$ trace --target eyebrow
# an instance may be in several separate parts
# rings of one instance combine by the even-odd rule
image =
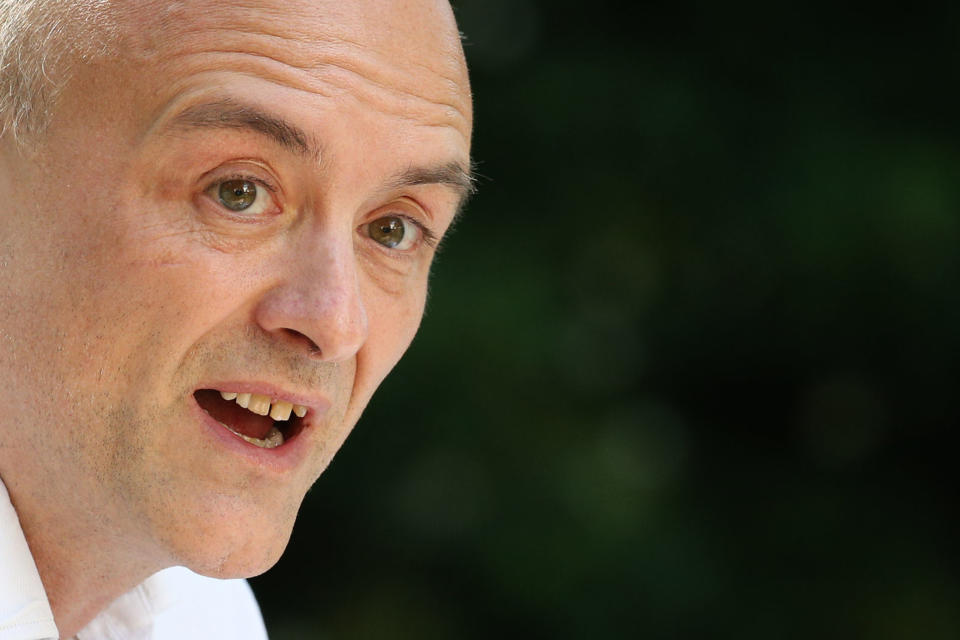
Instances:
[[[303,130],[281,118],[270,114],[250,105],[241,104],[229,99],[218,100],[218,101],[194,105],[177,114],[171,122],[171,128],[205,128],[253,130],[271,139],[279,145],[299,155],[318,159],[322,157],[319,145],[308,137]]]
[[[460,162],[452,161],[435,167],[419,168],[412,168],[400,173],[387,182],[389,190],[395,190],[407,187],[438,184],[450,187],[459,194],[459,200],[456,211],[457,216],[461,212],[469,198],[477,192],[476,179],[471,168],[465,167]]]
[[[175,116],[168,127],[175,129],[207,128],[248,130],[262,134],[282,147],[302,156],[318,160],[323,157],[321,146],[300,128],[282,118],[264,111],[255,106],[241,103],[229,98],[198,104],[187,108]],[[438,166],[414,167],[401,172],[386,181],[386,190],[397,190],[406,187],[439,184],[452,188],[459,196],[456,212],[458,216],[468,200],[476,191],[476,180],[471,165],[465,166],[459,162],[453,161]]]

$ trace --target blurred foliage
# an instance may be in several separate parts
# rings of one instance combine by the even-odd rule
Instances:
[[[456,2],[476,93],[475,151],[483,187],[437,261],[427,317],[411,350],[382,388],[342,452],[307,498],[288,553],[274,570],[253,581],[274,639],[485,638],[944,638],[960,638],[954,429],[958,422],[960,103],[956,90],[958,5],[857,8],[825,3],[643,3],[555,0],[463,0]]]

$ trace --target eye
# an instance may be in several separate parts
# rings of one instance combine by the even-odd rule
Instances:
[[[421,230],[411,221],[404,217],[398,216],[385,216],[367,224],[366,231],[370,238],[388,248],[400,250],[410,249],[416,242]]]
[[[250,180],[240,179],[231,179],[216,183],[208,189],[208,194],[229,210],[253,216],[260,215],[266,212],[273,204],[272,199],[266,188]]]

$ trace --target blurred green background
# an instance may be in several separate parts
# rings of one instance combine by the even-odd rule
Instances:
[[[475,151],[482,187],[438,259],[427,316],[412,349],[384,385],[345,447],[307,499],[287,554],[274,570],[252,581],[274,638],[366,639],[483,638],[959,638],[960,620],[956,454],[960,168],[958,6],[945,4],[861,9],[810,2],[661,4],[568,0],[463,0],[456,2],[476,94]]]

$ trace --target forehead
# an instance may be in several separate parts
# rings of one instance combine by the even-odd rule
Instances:
[[[266,35],[276,38],[281,45],[296,47],[305,43],[352,44],[408,60],[417,60],[424,50],[441,53],[454,68],[459,67],[459,39],[452,11],[446,0],[353,0],[347,1],[317,0],[192,0],[115,0],[111,4],[114,26],[132,47],[141,49],[162,48],[169,40],[197,32],[227,35],[232,32]]]
[[[158,92],[187,92],[189,82],[208,72],[226,68],[316,96],[334,98],[347,93],[372,111],[429,126],[452,127],[468,140],[472,121],[472,105],[465,63],[452,10],[446,0],[362,0],[347,2],[323,0],[251,0],[227,3],[204,0],[134,2],[120,1],[115,17],[121,59],[132,66],[150,67],[177,77],[181,85],[154,89]]]

